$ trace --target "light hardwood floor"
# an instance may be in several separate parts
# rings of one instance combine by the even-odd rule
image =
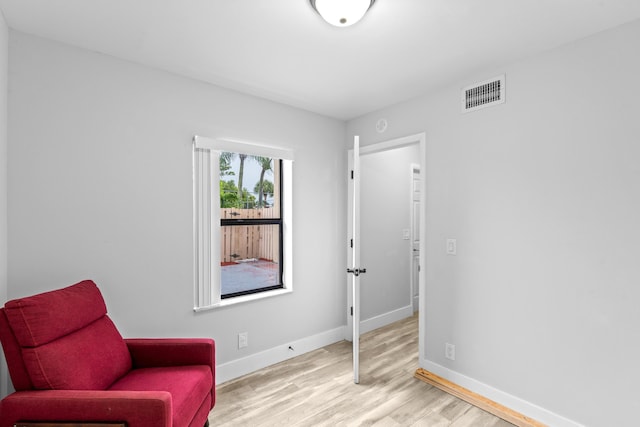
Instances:
[[[507,427],[511,424],[413,377],[418,365],[418,315],[365,334],[361,337],[360,384],[353,384],[351,343],[344,341],[305,354],[218,386],[216,405],[209,417],[211,426],[360,426]]]

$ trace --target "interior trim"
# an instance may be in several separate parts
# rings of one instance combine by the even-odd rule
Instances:
[[[422,368],[418,368],[415,373],[415,377],[471,404],[519,427],[547,427],[547,425],[542,423],[506,407],[487,398],[449,381],[433,373]]]

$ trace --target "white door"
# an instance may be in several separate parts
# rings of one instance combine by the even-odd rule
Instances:
[[[418,311],[419,301],[420,244],[420,217],[421,197],[420,190],[421,186],[420,181],[420,165],[412,164],[411,203],[411,239],[412,243],[411,264],[411,279],[412,285],[413,307],[414,312]]]
[[[346,240],[348,257],[347,263],[349,275],[346,282],[347,292],[347,338],[352,340],[353,348],[354,382],[359,384],[359,348],[361,305],[360,294],[360,275],[367,270],[360,265],[360,197],[361,173],[360,160],[361,156],[395,149],[415,144],[419,146],[419,158],[424,158],[426,139],[423,133],[365,146],[361,149],[359,145],[359,137],[354,137],[354,150],[349,150],[348,159],[348,218],[347,222],[348,232]],[[425,198],[420,196],[424,193],[424,180],[420,180],[416,183],[415,191],[419,200],[416,210],[415,226],[410,227],[415,230],[415,234],[410,237],[415,245],[410,245],[411,249],[417,249],[415,267],[416,273],[412,283],[418,283],[417,289],[424,289],[424,274],[419,271],[420,259],[426,251],[420,251],[420,245],[424,245],[424,227],[419,227],[419,212],[425,213]],[[425,360],[425,343],[422,332],[419,332],[419,361]],[[419,331],[424,331],[424,309],[419,312]],[[424,307],[424,292],[418,292],[419,298],[419,306]],[[412,298],[415,287],[408,286],[407,298]],[[414,187],[411,187],[413,198]]]
[[[348,158],[350,179],[349,180],[349,225],[348,229],[350,238],[349,243],[350,248],[349,253],[347,273],[350,275],[349,288],[349,310],[348,317],[350,321],[352,337],[353,355],[353,377],[354,383],[359,384],[359,349],[360,327],[360,274],[365,273],[367,270],[360,266],[360,170],[359,137],[355,135],[354,142],[354,149],[349,151],[349,160]]]

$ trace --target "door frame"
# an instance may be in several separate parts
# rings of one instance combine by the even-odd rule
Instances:
[[[415,193],[414,189],[416,170],[420,181],[419,194],[420,200],[418,212],[418,230],[420,230],[422,228],[420,222],[422,218],[422,206],[421,202],[423,195],[420,191],[422,190],[421,186],[422,178],[422,168],[421,163],[411,163],[410,166],[410,238],[411,243],[409,249],[410,269],[410,287],[412,292],[411,299],[411,303],[412,307],[416,307],[415,295],[413,294],[416,275],[416,270],[414,266],[415,257],[414,252],[414,243],[416,234],[415,219],[414,199]],[[418,252],[418,269],[420,269],[421,262],[420,261],[420,252]],[[419,282],[417,291],[419,299],[420,289]],[[420,240],[420,232],[418,231],[418,242]],[[418,275],[418,282],[419,280],[419,273]],[[418,251],[420,250],[418,245]]]
[[[421,266],[419,274],[419,320],[418,324],[419,362],[426,357],[426,318],[425,314],[426,304],[426,193],[426,132],[419,133],[368,145],[359,145],[360,156],[392,150],[416,144],[419,146],[419,154],[421,170],[420,191],[421,195],[420,206],[421,217],[420,236],[420,251],[419,262]],[[353,324],[351,315],[352,295],[350,284],[351,280],[350,274],[346,279],[347,302],[346,307],[347,325],[345,339],[349,341],[353,341]],[[353,160],[353,149],[348,149],[348,165],[350,170]],[[350,221],[347,222],[348,234],[347,245],[352,234],[352,226]],[[413,299],[412,289],[409,294],[411,304]],[[351,214],[349,205],[347,215]]]

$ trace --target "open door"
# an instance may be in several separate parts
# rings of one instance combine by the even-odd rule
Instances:
[[[354,149],[350,150],[348,162],[349,166],[349,207],[348,214],[349,216],[348,227],[350,239],[349,244],[350,248],[349,252],[347,273],[350,274],[348,302],[349,308],[348,316],[350,320],[351,328],[353,352],[353,377],[355,385],[359,383],[359,349],[360,327],[360,274],[366,273],[366,269],[360,267],[360,173],[359,136],[354,136]]]
[[[361,330],[361,274],[367,271],[361,264],[361,231],[367,233],[366,211],[364,216],[365,222],[361,224],[361,201],[367,203],[367,191],[363,197],[360,189],[373,185],[366,179],[362,182],[362,158],[368,163],[368,156],[375,154],[411,146],[419,146],[417,158],[425,159],[426,141],[425,134],[421,133],[360,147],[358,135],[354,137],[353,149],[348,151],[348,211],[346,244],[348,257],[347,263],[349,275],[346,282],[347,302],[346,310],[347,322],[346,340],[352,340],[353,352],[354,383],[359,384],[359,341]],[[424,193],[425,184],[418,171],[419,166],[412,167],[412,195],[411,200],[414,217],[413,235],[407,233],[403,240],[412,238],[411,247],[406,249],[411,250],[414,270],[411,285],[406,283],[406,305],[393,314],[409,312],[408,317],[415,310],[414,295],[418,294],[419,322],[419,331],[424,331],[424,272],[418,267],[424,264],[424,241],[425,228],[420,226],[420,216],[426,211]],[[419,332],[419,360],[424,361],[425,347],[423,332]],[[370,290],[367,283],[374,283],[365,280],[365,298]],[[369,322],[362,326],[370,330],[374,322]],[[367,251],[363,251],[367,263]]]

